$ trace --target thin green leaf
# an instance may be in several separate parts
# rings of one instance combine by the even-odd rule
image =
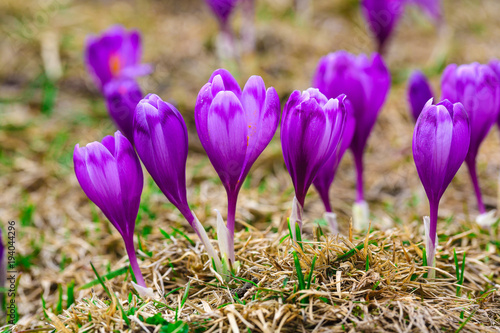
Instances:
[[[310,289],[312,277],[315,266],[315,263],[317,259],[317,255],[314,255],[311,266],[311,269],[307,279],[307,284],[306,289]]]
[[[305,290],[305,283],[301,268],[299,259],[296,252],[294,251],[293,253],[294,259],[297,275],[299,286],[299,290]]]
[[[116,277],[124,274],[128,272],[129,266],[127,266],[111,272],[102,276],[102,278],[107,279],[105,280],[110,280]],[[100,283],[98,278],[84,285],[79,288],[81,290],[87,289],[96,285]]]

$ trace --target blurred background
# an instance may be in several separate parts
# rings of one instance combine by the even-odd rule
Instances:
[[[81,285],[93,277],[88,261],[106,270],[124,263],[117,262],[125,253],[120,237],[80,189],[73,172],[72,156],[75,143],[83,145],[114,133],[116,129],[109,117],[102,97],[86,71],[83,60],[84,39],[115,24],[140,29],[143,37],[143,61],[155,67],[151,75],[138,78],[144,93],[154,93],[177,106],[188,124],[191,152],[188,158],[188,201],[206,228],[215,225],[214,208],[226,211],[225,193],[198,140],[194,124],[194,106],[198,92],[216,68],[228,67],[242,86],[250,75],[262,75],[267,87],[274,85],[284,105],[291,91],[308,89],[318,60],[327,53],[343,49],[353,53],[371,53],[376,47],[362,18],[357,0],[311,0],[306,8],[296,12],[293,0],[257,0],[255,18],[256,52],[241,55],[237,62],[220,61],[216,51],[218,23],[203,0],[154,1],[0,0],[0,223],[3,229],[9,219],[17,222],[17,261],[21,275],[18,301],[21,318],[28,324],[39,309],[42,295],[50,302],[59,283],[73,279]],[[412,69],[423,69],[439,96],[440,74],[448,63],[486,62],[500,55],[500,0],[444,0],[444,23],[436,25],[419,9],[408,6],[384,57],[392,73],[393,87],[369,141],[366,156],[366,198],[370,205],[374,223],[382,228],[419,222],[428,208],[411,156],[411,142],[413,126],[406,99],[406,81]],[[282,158],[278,134],[256,163],[240,194],[237,218],[263,229],[281,231],[293,197],[293,188]],[[162,229],[187,224],[147,175],[136,229],[145,247]],[[489,209],[496,207],[497,181],[500,168],[499,132],[495,126],[480,150],[478,170],[485,202]],[[440,214],[451,221],[452,217],[464,219],[477,215],[475,199],[466,170],[461,170],[442,200]],[[350,218],[355,194],[354,172],[351,157],[347,152],[332,187],[332,205],[345,229]],[[318,196],[312,189],[306,202],[306,232],[311,229],[311,222],[321,218],[324,210]],[[240,34],[244,13],[238,7],[231,23],[235,33]]]

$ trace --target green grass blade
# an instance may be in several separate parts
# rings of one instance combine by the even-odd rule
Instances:
[[[312,277],[315,266],[315,263],[317,259],[317,255],[316,254],[313,258],[311,266],[311,269],[307,279],[307,284],[306,289],[310,289]]]
[[[98,273],[94,266],[93,265],[91,261],[90,264],[96,276],[98,281],[102,286],[108,295],[110,299],[112,296],[109,290],[105,284],[104,281]]]
[[[124,274],[128,272],[129,266],[127,266],[111,272],[102,276],[102,278],[107,279],[105,280],[110,280],[116,277]],[[100,283],[99,278],[98,278],[80,287],[79,289],[82,290],[90,288]]]
[[[294,251],[293,253],[295,266],[296,268],[297,275],[299,286],[299,290],[305,290],[305,283],[301,268],[299,259],[296,252]]]
[[[475,309],[467,318],[455,332],[455,333],[459,333],[465,326],[470,320],[475,313],[476,313],[477,309]]]
[[[197,245],[196,244],[193,240],[188,237],[185,233],[178,229],[174,227],[171,227],[174,231],[182,236],[193,246]]]

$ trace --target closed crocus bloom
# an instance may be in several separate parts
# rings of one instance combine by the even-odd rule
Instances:
[[[416,122],[423,108],[430,99],[433,98],[433,94],[427,79],[425,75],[421,71],[415,70],[411,75],[409,79],[407,92],[407,96],[410,107],[411,114]]]
[[[368,227],[368,206],[364,200],[363,181],[363,153],[369,136],[390,89],[390,74],[381,56],[375,53],[369,58],[364,54],[356,56],[344,51],[339,51],[327,55],[320,59],[313,80],[313,86],[318,88],[328,98],[332,98],[342,94],[346,94],[353,107],[355,122],[355,128],[350,147],[353,154],[357,172],[357,197],[353,210],[355,227],[362,229]]]
[[[340,143],[335,153],[331,155],[328,159],[320,168],[313,182],[314,185],[320,195],[326,210],[325,217],[331,228],[334,233],[338,233],[338,229],[336,221],[336,216],[332,211],[329,195],[329,190],[333,182],[338,167],[346,150],[347,150],[351,143],[355,128],[355,120],[351,104],[348,99],[345,99],[344,104],[345,104],[346,114],[345,126],[343,132]]]
[[[470,121],[471,133],[470,148],[465,161],[466,161],[476,194],[480,216],[477,221],[481,223],[486,218],[487,214],[483,203],[477,176],[476,167],[476,158],[481,144],[484,139],[493,125],[497,121],[499,113],[500,93],[500,87],[499,80],[494,72],[489,66],[476,63],[458,66],[454,64],[448,66],[443,73],[441,85],[442,87],[442,99],[447,99],[454,103],[461,102],[467,112]]]
[[[342,95],[335,99],[327,99],[318,89],[310,88],[304,92],[294,91],[285,105],[281,122],[281,142],[284,159],[295,189],[295,194],[292,217],[290,219],[290,225],[293,236],[297,238],[295,231],[297,222],[300,230],[302,229],[302,212],[307,191],[321,168],[336,151],[343,134],[346,118],[345,95]]]
[[[471,130],[467,114],[461,103],[452,104],[447,99],[436,105],[432,105],[432,99],[425,106],[416,123],[413,136],[413,156],[417,171],[428,198],[430,209],[430,224],[425,218],[426,226],[426,241],[427,261],[429,266],[434,266],[434,260],[436,248],[438,208],[440,199],[466,157],[471,139]]]
[[[120,131],[133,143],[133,123],[135,108],[142,97],[142,93],[140,87],[134,79],[126,78],[118,78],[110,81],[104,88],[104,95],[108,111],[109,114]]]
[[[384,53],[386,45],[393,31],[404,11],[405,0],[362,0],[361,4],[364,17],[371,31],[377,40],[378,48],[378,53]]]
[[[111,27],[98,36],[91,36],[87,38],[85,49],[85,60],[88,70],[93,77],[97,87],[102,91],[105,85],[113,79],[125,77],[132,78],[138,76],[149,74],[151,70],[150,66],[145,64],[141,64],[142,49],[140,33],[136,30],[127,31],[124,27],[117,25]]]
[[[205,0],[205,1],[219,21],[222,26],[226,25],[230,16],[231,15],[238,0]]]
[[[118,130],[114,136],[105,136],[101,142],[92,142],[85,147],[75,146],[73,159],[76,176],[83,190],[90,200],[96,204],[121,235],[124,241],[131,266],[139,286],[146,287],[144,280],[137,261],[133,241],[133,237],[143,186],[143,175],[141,165],[132,145]]]
[[[490,68],[494,71],[497,76],[497,77],[500,81],[500,60],[496,59],[494,59],[489,62],[489,64]],[[500,127],[500,110],[499,111],[499,116],[497,119],[497,123]],[[499,107],[500,108],[500,104]]]
[[[227,231],[229,247],[228,257],[234,264],[234,228],[237,197],[244,180],[254,162],[266,147],[273,137],[278,125],[280,109],[279,98],[274,88],[270,87],[266,90],[264,82],[260,76],[250,76],[242,92],[236,81],[228,71],[223,69],[218,69],[211,76],[208,83],[203,86],[198,95],[195,108],[195,118],[198,135],[203,146],[212,164],[219,176],[226,190],[228,198]]]

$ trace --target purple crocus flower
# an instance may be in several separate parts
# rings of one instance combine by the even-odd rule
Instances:
[[[118,128],[129,140],[133,144],[133,123],[135,108],[142,97],[142,93],[140,87],[134,79],[126,78],[118,78],[110,81],[104,88],[104,96],[106,101],[108,112],[111,117]]]
[[[494,59],[489,62],[489,64],[490,68],[494,71],[497,76],[497,77],[500,81],[500,60],[498,59]],[[497,123],[499,127],[500,125],[500,109],[499,112],[499,118],[497,118]]]
[[[302,213],[307,192],[322,166],[336,153],[344,130],[346,119],[345,95],[341,95],[335,99],[327,99],[318,89],[310,88],[303,92],[294,91],[285,105],[281,122],[281,142],[284,159],[295,189],[295,195],[293,209],[297,215],[290,218],[290,227],[295,241],[297,237],[295,233],[297,223],[301,232],[302,226]]]
[[[226,190],[228,198],[227,230],[228,240],[228,249],[227,258],[234,262],[234,232],[235,216],[238,193],[252,165],[268,144],[273,137],[278,125],[280,110],[279,98],[274,88],[270,87],[266,90],[264,82],[260,76],[250,76],[242,92],[234,77],[226,69],[218,69],[211,76],[208,83],[203,86],[198,95],[195,108],[195,118],[198,135],[203,146],[212,164],[219,176]]]
[[[367,226],[368,207],[364,200],[363,181],[363,153],[369,136],[388,93],[390,88],[390,74],[381,56],[376,53],[369,58],[364,54],[356,56],[344,51],[340,51],[323,56],[319,62],[313,80],[313,86],[319,88],[321,92],[330,98],[345,93],[352,105],[356,124],[350,147],[353,154],[357,172],[357,196],[354,208],[355,223],[359,229]],[[356,212],[361,209],[360,215]]]
[[[438,208],[440,199],[466,157],[469,148],[471,133],[467,113],[461,103],[453,104],[445,100],[436,105],[432,105],[432,100],[429,100],[418,119],[413,133],[413,156],[417,171],[428,198],[430,209],[430,222],[426,227],[426,239],[427,261],[429,266],[434,266],[434,260],[436,248]]]
[[[423,108],[429,100],[429,99],[433,98],[433,94],[426,76],[420,71],[416,70],[411,75],[408,82],[407,96],[410,107],[411,114],[416,122]]]
[[[76,176],[84,192],[100,209],[122,236],[133,272],[137,280],[138,285],[145,288],[146,285],[138,264],[133,243],[133,235],[143,187],[143,175],[141,165],[132,145],[118,130],[114,136],[105,136],[101,142],[91,142],[85,147],[75,146],[73,159]]]
[[[471,133],[470,148],[465,161],[466,161],[475,191],[478,203],[478,208],[481,215],[486,214],[486,210],[483,203],[477,176],[476,167],[476,158],[481,144],[484,139],[493,125],[497,121],[499,113],[500,95],[500,86],[498,78],[489,66],[476,63],[458,66],[454,64],[449,65],[444,71],[441,84],[442,88],[442,99],[447,99],[454,103],[461,102],[467,112],[470,121]]]
[[[150,66],[145,64],[141,64],[142,49],[140,33],[136,30],[127,31],[124,27],[117,25],[111,27],[98,36],[88,36],[85,48],[85,61],[88,71],[92,76],[98,89],[103,91],[106,84],[113,79],[126,77],[131,78],[138,76],[149,74],[151,70]]]
[[[383,54],[392,32],[404,11],[405,0],[362,0],[361,4],[364,17],[367,22],[369,28],[377,40],[378,46],[378,53]]]
[[[313,183],[323,202],[326,212],[325,217],[329,223],[331,228],[334,233],[338,233],[338,229],[334,215],[327,213],[332,213],[329,195],[329,190],[334,180],[335,174],[344,154],[350,145],[352,140],[355,128],[355,120],[351,104],[347,98],[344,102],[346,111],[346,117],[344,130],[341,139],[341,141],[335,153],[331,155],[325,163],[319,169]]]

